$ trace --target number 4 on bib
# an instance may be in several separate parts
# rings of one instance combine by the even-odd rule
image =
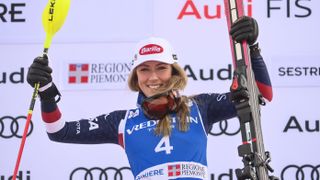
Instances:
[[[163,151],[167,152],[166,153],[166,154],[170,154],[171,152],[172,149],[173,151],[173,146],[170,145],[170,141],[169,137],[165,136],[167,137],[163,137],[157,145],[154,150],[157,153]]]

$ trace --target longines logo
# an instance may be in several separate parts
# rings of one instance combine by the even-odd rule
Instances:
[[[3,138],[8,139],[13,137],[22,138],[23,130],[23,123],[27,122],[26,121],[26,116],[19,116],[15,117],[9,116],[4,116],[0,118],[0,138]],[[29,130],[27,134],[28,137],[32,132],[33,130],[33,124],[31,120]]]

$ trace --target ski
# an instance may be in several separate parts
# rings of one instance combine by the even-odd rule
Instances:
[[[230,42],[232,54],[234,73],[233,81],[230,89],[232,95],[232,99],[236,106],[238,116],[240,123],[240,127],[242,139],[242,144],[238,146],[238,153],[242,160],[244,167],[241,169],[236,169],[236,175],[239,180],[244,180],[248,179],[257,180],[262,180],[277,179],[276,177],[268,175],[269,171],[273,172],[273,170],[268,164],[271,160],[269,152],[265,152],[261,126],[261,122],[260,105],[264,105],[265,103],[257,87],[251,65],[250,50],[246,41],[239,43],[233,41],[230,35]],[[243,0],[224,0],[225,12],[229,31],[230,31],[231,25],[239,18],[244,15]]]

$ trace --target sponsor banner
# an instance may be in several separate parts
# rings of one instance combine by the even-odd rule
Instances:
[[[271,65],[268,66],[269,73],[271,77],[272,83],[274,87],[302,87],[306,88],[311,87],[320,87],[320,56],[311,56],[311,57],[307,55],[303,56],[288,56],[282,57],[271,57],[272,62],[265,62]]]
[[[56,175],[50,177],[73,180],[84,179],[133,179],[130,167],[124,166],[125,167],[112,166],[107,167],[90,167],[92,168],[84,167],[78,167],[73,169],[70,174]],[[283,180],[302,179],[318,180],[320,177],[320,164],[287,164],[277,170],[277,177]],[[222,179],[229,180],[237,179],[234,168],[226,169],[220,173],[215,171],[209,173],[208,180],[218,180]],[[34,179],[35,175],[32,174],[38,174],[34,169],[31,173],[31,170],[20,170],[17,174],[17,179],[25,180],[29,180]],[[177,166],[168,166],[169,171],[167,172],[173,175],[181,174],[181,166],[175,165]],[[6,180],[12,179],[12,175],[0,173],[0,179]],[[150,171],[148,175],[152,175]],[[72,167],[68,168],[72,170]]]
[[[90,1],[78,0],[80,1],[71,2],[70,10],[63,26],[54,37],[53,43],[58,43],[75,42],[80,43],[87,42],[124,41],[135,41],[147,36],[152,32],[153,2],[149,0],[129,1],[131,0],[110,1],[94,0]],[[12,0],[8,1],[0,2],[0,17],[1,31],[0,42],[9,44],[16,43],[42,43],[45,38],[45,32],[42,23],[42,13],[48,1],[41,1]]]
[[[199,63],[196,61],[192,61],[188,63],[181,62],[180,65],[185,71],[188,78],[188,85],[185,90],[184,94],[189,95],[203,93],[209,93],[213,92],[218,93],[224,93],[228,92],[231,84],[233,69],[231,64],[227,62],[216,61],[212,62],[207,58],[203,62]]]
[[[21,42],[34,42],[35,38],[39,41],[42,36],[44,40],[44,31],[41,24],[41,18],[42,10],[46,2],[44,1],[34,2],[36,1],[16,0],[5,1],[0,1],[0,21],[1,27],[0,34],[0,41],[2,45],[4,43],[9,44]]]
[[[151,179],[162,179],[181,178],[192,178],[207,179],[208,176],[207,167],[201,164],[193,162],[175,162],[173,163],[166,163],[151,167],[141,172],[137,175],[136,180]]]
[[[61,86],[61,90],[94,90],[100,89],[111,90],[128,89],[127,81],[131,68],[131,60],[133,56],[133,49],[134,43],[118,43],[114,44],[96,44],[84,45],[74,44],[58,46],[60,52],[52,57],[52,61],[53,65],[60,64],[54,68],[55,72],[60,71],[58,80]],[[215,61],[211,64],[209,59],[200,64],[194,61],[190,63],[185,63],[182,59],[180,65],[186,72],[188,79],[189,85],[186,89],[186,93],[193,93],[218,91],[222,93],[228,91],[231,83],[233,69],[231,64],[227,62]],[[79,51],[75,55],[68,50]],[[213,88],[208,88],[209,83]],[[206,91],[202,90],[209,89]]]
[[[70,173],[69,180],[87,179],[87,177],[90,177],[92,179],[134,179],[133,175],[132,175],[130,167],[120,167],[122,168],[114,167],[109,167],[105,168],[97,167],[88,168],[84,167],[80,167],[76,168]]]
[[[26,122],[27,117],[25,116],[19,116],[15,117],[11,116],[0,116],[0,139],[21,138],[23,134]],[[34,123],[31,121],[30,120],[30,125],[27,133],[27,137],[31,135],[32,132],[34,127]]]
[[[21,170],[17,172],[16,179],[19,180],[31,180],[32,178],[32,174],[30,170]],[[0,179],[3,180],[11,180],[13,179],[13,175],[11,174],[12,175],[3,174],[3,172],[0,172]]]
[[[127,81],[130,71],[131,64],[124,60],[103,60],[105,61],[92,60],[95,62],[90,62],[91,60],[86,61],[88,62],[81,62],[78,60],[70,60],[70,62],[64,62],[60,68],[62,70],[61,79],[62,86],[60,87],[64,90],[78,90],[82,89],[91,90],[99,89],[118,90],[123,90],[127,88]]]
[[[69,14],[63,27],[55,36],[49,52],[50,65],[53,69],[53,78],[63,95],[59,106],[66,121],[76,120],[83,118],[92,117],[118,109],[124,109],[135,105],[136,95],[118,89],[127,89],[126,80],[136,41],[150,35],[167,38],[173,45],[177,52],[178,60],[188,75],[189,82],[184,94],[190,95],[205,92],[229,92],[232,73],[230,50],[222,0],[168,0],[154,1],[146,0],[132,1],[128,0],[112,1],[93,0],[89,2],[80,0],[72,2]],[[260,29],[259,41],[269,72],[274,89],[274,100],[261,109],[265,149],[271,152],[271,165],[275,170],[275,175],[285,180],[300,179],[319,179],[319,141],[320,125],[318,109],[319,95],[319,47],[316,43],[320,41],[318,23],[320,1],[312,0],[268,0],[261,2],[257,0],[244,0],[246,11],[251,11],[252,15],[257,18]],[[0,68],[1,113],[0,118],[0,145],[1,149],[0,160],[0,180],[11,179],[25,121],[25,117],[32,93],[32,88],[26,83],[26,73],[34,57],[41,54],[45,35],[41,22],[42,11],[47,1],[12,0],[0,2],[0,53],[3,64]],[[49,140],[41,119],[39,99],[37,100],[18,176],[21,180],[54,179],[91,179],[107,178],[112,179],[133,179],[124,150],[119,146],[111,144],[93,145],[83,145],[56,143]],[[208,175],[210,180],[227,179],[236,179],[235,169],[243,167],[242,159],[238,155],[237,148],[241,143],[238,119],[223,121],[214,124],[208,138]],[[107,91],[91,91],[102,89]]]
[[[8,70],[8,68],[3,69],[5,70],[0,69],[0,84],[3,85],[9,84],[14,85],[23,84],[25,81],[26,68],[24,67],[17,67],[16,65],[15,70]]]
[[[240,125],[238,119],[239,118],[234,118],[227,120],[223,120],[218,122],[214,124],[209,134],[213,136],[239,136],[240,132]]]
[[[316,180],[320,179],[320,164],[304,164],[300,165],[294,164],[290,164],[288,165],[282,169],[280,179],[286,180],[293,179],[305,179]]]
[[[108,90],[128,90],[127,80],[130,73],[133,56],[133,47],[135,43],[100,43],[96,44],[77,44],[59,45],[56,47],[60,53],[52,57],[52,62],[56,62],[56,72],[59,76],[55,82],[58,83],[61,90],[99,90],[103,89]]]
[[[114,167],[109,167],[105,168],[97,167],[88,168],[84,167],[78,167],[73,170],[70,174],[70,180],[79,179],[84,179],[89,176],[94,179],[100,179],[103,177],[106,179],[134,179],[130,171],[130,167],[120,167],[122,168]],[[283,180],[302,179],[318,180],[320,177],[320,164],[304,164],[300,165],[296,164],[289,164],[279,169],[277,177]],[[230,168],[220,173],[215,172],[210,172],[209,175],[208,180],[217,180],[224,179],[228,180],[237,179],[236,173],[234,168]],[[168,165],[168,172],[169,177],[182,175],[180,174],[183,173],[183,169],[191,169],[191,166],[187,168],[183,167],[179,164],[174,165]],[[156,169],[145,172],[145,177],[139,177],[136,179],[142,179],[150,177],[155,176],[164,172],[163,169]],[[26,172],[30,174],[30,170]],[[24,172],[18,172],[21,174]]]

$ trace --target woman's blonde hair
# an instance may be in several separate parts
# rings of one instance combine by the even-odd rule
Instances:
[[[170,90],[182,90],[186,87],[187,83],[187,76],[185,72],[177,63],[174,63],[170,66],[172,66],[172,76],[166,86],[161,88],[158,93],[166,92]],[[188,130],[189,126],[188,121],[188,117],[190,113],[190,111],[188,105],[188,97],[185,96],[181,96],[180,99],[179,103],[177,105],[177,114],[179,126],[179,130],[184,132]],[[158,135],[160,135],[167,136],[171,134],[171,120],[170,115],[166,115],[163,119],[160,120],[154,132]],[[141,91],[138,84],[138,79],[136,70],[138,68],[134,68],[129,76],[128,81],[128,85],[131,90],[137,92]]]

